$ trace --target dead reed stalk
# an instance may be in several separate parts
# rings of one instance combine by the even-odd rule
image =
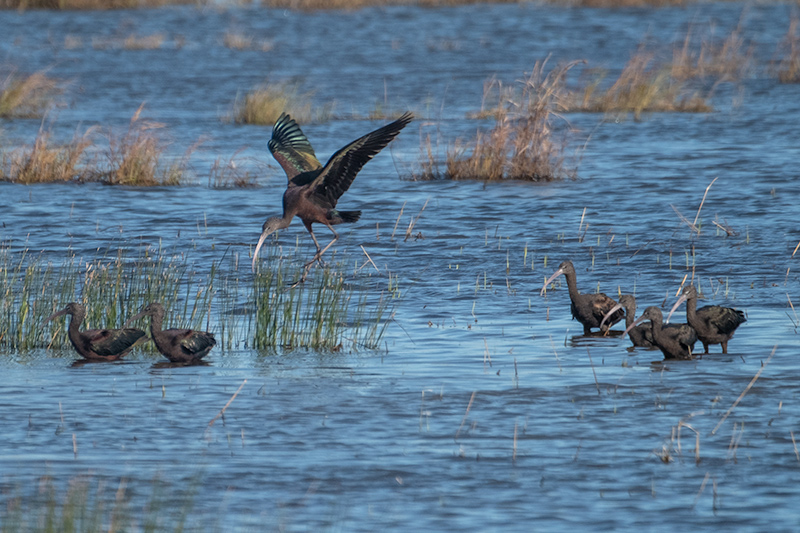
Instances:
[[[51,105],[53,97],[61,91],[56,80],[47,77],[44,72],[39,72],[26,76],[20,75],[15,71],[13,71],[0,80],[0,118],[36,118],[41,117],[45,110]]]

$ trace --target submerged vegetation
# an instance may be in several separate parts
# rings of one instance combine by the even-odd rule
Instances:
[[[207,274],[198,273],[182,254],[168,254],[165,250],[145,248],[133,259],[121,249],[88,261],[71,255],[56,265],[41,256],[32,256],[28,250],[16,253],[0,247],[0,346],[23,352],[37,348],[70,349],[65,321],[43,322],[48,316],[73,300],[83,304],[87,311],[85,329],[118,328],[142,307],[151,302],[160,302],[167,310],[166,324],[170,327],[217,330],[222,349],[246,346],[264,349],[304,347],[331,351],[345,347],[374,349],[378,347],[386,324],[383,319],[389,305],[382,297],[373,302],[367,288],[347,282],[342,267],[327,267],[318,271],[308,282],[290,288],[288,284],[297,280],[304,270],[298,261],[272,256],[270,263],[255,276],[251,290],[244,290],[238,274],[238,257],[233,258],[223,274],[219,263],[212,263]]]

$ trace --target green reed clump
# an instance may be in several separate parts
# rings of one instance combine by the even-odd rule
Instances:
[[[315,109],[312,103],[312,93],[302,93],[296,83],[286,82],[271,83],[267,82],[253,89],[242,97],[236,97],[232,119],[237,123],[268,125],[273,125],[282,112],[287,112],[300,123],[317,122],[326,120],[330,118],[332,109],[331,105],[324,106],[320,109]]]
[[[35,73],[30,75],[19,75],[16,71],[0,76],[0,118],[39,118],[52,105],[53,97],[60,92],[59,83],[48,77],[42,72]]]
[[[293,348],[299,347],[328,350],[339,350],[347,343],[355,349],[360,348],[374,349],[378,347],[387,323],[382,321],[389,305],[382,296],[376,302],[367,288],[347,283],[341,265],[328,266],[314,270],[305,282],[292,286],[302,275],[303,267],[292,261],[271,257],[269,264],[257,272],[253,281],[253,304],[255,311],[253,334],[253,347],[257,349]]]

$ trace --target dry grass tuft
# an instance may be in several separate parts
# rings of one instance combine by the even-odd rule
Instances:
[[[222,42],[225,47],[236,50],[258,50],[266,52],[270,51],[274,48],[274,44],[268,40],[258,40],[251,36],[236,32],[229,31],[224,34]]]
[[[51,105],[53,97],[60,92],[57,82],[41,72],[35,73],[28,76],[18,76],[14,71],[0,80],[0,118],[36,118],[41,117],[45,110]]]
[[[123,48],[131,50],[152,50],[161,48],[165,41],[165,36],[161,33],[156,33],[156,34],[137,36],[139,35],[130,35],[123,40]]]
[[[262,84],[246,94],[243,98],[237,98],[234,104],[233,119],[236,123],[267,125],[273,125],[282,112],[287,112],[300,123],[306,123],[325,120],[330,117],[332,106],[326,106],[321,110],[315,110],[311,102],[312,93],[301,93],[297,84],[288,82]]]
[[[183,159],[164,167],[160,164],[165,148],[155,133],[157,129],[163,128],[163,124],[142,120],[140,116],[144,106],[140,106],[134,114],[124,135],[120,136],[110,133],[107,154],[109,170],[104,173],[106,182],[113,185],[145,186],[168,185],[180,185],[184,178],[188,164],[188,154]]]
[[[211,168],[209,176],[209,187],[216,188],[254,188],[258,186],[256,179],[257,175],[249,169],[236,161],[238,152],[226,161],[217,158]]]
[[[800,21],[797,16],[793,16],[790,23],[787,33],[778,49],[778,53],[780,57],[777,73],[778,78],[781,83],[800,83],[800,36],[798,36],[798,28]]]
[[[714,110],[708,102],[708,98],[688,89],[686,84],[672,77],[669,68],[660,65],[656,62],[654,53],[640,49],[625,65],[618,79],[607,89],[601,90],[603,78],[599,77],[585,88],[582,94],[575,94],[572,104],[568,105],[570,110],[579,111],[617,113],[633,113],[637,120],[643,112],[688,112],[693,113],[710,112]]]
[[[8,154],[3,154],[0,164],[0,180],[25,184],[76,181],[85,181],[87,177],[85,166],[81,165],[81,161],[89,148],[93,145],[91,138],[92,130],[87,131],[84,135],[74,137],[71,143],[63,145],[50,146],[50,133],[44,130],[40,130],[32,147],[21,147]]]
[[[692,44],[692,29],[688,31],[681,47],[673,50],[673,59],[671,69],[671,76],[677,80],[685,80],[693,78],[716,78],[721,81],[737,81],[747,76],[752,67],[754,50],[752,44],[747,44],[742,36],[741,28],[735,28],[725,39],[720,42],[707,38],[703,38],[699,46],[699,52]]]
[[[422,164],[422,172],[415,179],[433,179],[441,177],[458,180],[465,179],[489,181],[504,180],[547,181],[575,177],[577,170],[565,168],[565,151],[568,144],[569,128],[559,135],[554,132],[554,124],[566,93],[566,77],[569,70],[581,62],[574,62],[554,68],[545,74],[546,61],[537,62],[528,79],[522,81],[520,90],[505,90],[500,83],[490,82],[485,88],[490,92],[495,86],[500,94],[497,106],[490,109],[482,108],[482,115],[496,118],[496,125],[487,132],[478,132],[475,141],[466,145],[459,143],[447,153],[444,174],[440,174],[428,136]]]

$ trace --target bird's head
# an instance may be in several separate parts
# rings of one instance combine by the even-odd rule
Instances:
[[[133,322],[138,319],[144,316],[149,316],[153,317],[159,315],[163,318],[163,316],[165,313],[163,306],[159,303],[153,302],[144,307],[141,311],[132,317],[128,319],[125,323],[125,327],[126,327]]]
[[[62,310],[55,313],[48,317],[44,322],[48,322],[60,316],[66,315],[79,316],[83,317],[85,312],[84,308],[80,303],[73,302],[66,305]]]
[[[262,232],[253,255],[252,264],[252,269],[255,273],[255,267],[259,251],[268,237],[280,229],[287,227],[288,223],[283,219],[279,217],[269,217],[264,223],[262,227]]]

